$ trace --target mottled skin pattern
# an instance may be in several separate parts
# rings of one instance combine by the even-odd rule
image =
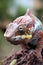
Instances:
[[[26,14],[23,16],[21,16],[16,19],[11,23],[7,25],[6,31],[4,35],[5,38],[11,43],[15,45],[16,45],[20,44],[22,48],[22,50],[21,51],[16,53],[16,55],[14,54],[6,59],[4,63],[2,64],[5,65],[9,65],[12,61],[12,60],[16,58],[17,60],[16,64],[14,65],[43,65],[43,59],[42,55],[43,57],[43,51],[41,55],[41,52],[43,48],[43,28],[42,24],[39,19],[38,19],[34,16],[31,14],[30,10],[27,10]],[[27,34],[30,35],[31,33],[32,37],[33,38],[28,39],[30,38],[25,39],[27,38],[22,38],[24,39],[16,37],[18,36],[21,35],[19,36],[26,35]]]

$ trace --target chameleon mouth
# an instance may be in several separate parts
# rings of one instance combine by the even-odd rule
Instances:
[[[32,35],[31,35],[25,34],[27,35],[19,35],[11,38],[11,39],[16,41],[24,39],[28,39],[32,38]]]

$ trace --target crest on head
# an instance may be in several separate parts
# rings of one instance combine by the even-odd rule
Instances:
[[[31,11],[28,9],[27,8],[26,15],[32,16],[31,15]]]

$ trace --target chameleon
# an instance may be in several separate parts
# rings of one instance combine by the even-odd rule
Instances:
[[[22,49],[28,48],[33,49],[36,51],[36,54],[39,59],[43,59],[42,58],[41,52],[43,48],[43,26],[41,22],[37,17],[33,15],[29,9],[28,8],[26,14],[17,18],[12,22],[10,23],[6,26],[6,30],[4,34],[4,36],[10,43],[14,45],[19,45],[17,44],[21,45]]]

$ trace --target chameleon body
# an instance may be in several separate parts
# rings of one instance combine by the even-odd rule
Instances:
[[[39,60],[41,59],[42,61],[42,57],[41,52],[43,48],[43,26],[41,22],[38,18],[33,15],[32,14],[29,9],[28,9],[25,15],[23,16],[21,16],[17,18],[11,23],[10,23],[6,26],[6,30],[4,34],[4,37],[10,42],[15,45],[21,44],[23,49],[29,48],[28,49],[30,48],[32,51],[32,49],[36,51],[36,55]],[[21,63],[20,65],[22,65]]]

